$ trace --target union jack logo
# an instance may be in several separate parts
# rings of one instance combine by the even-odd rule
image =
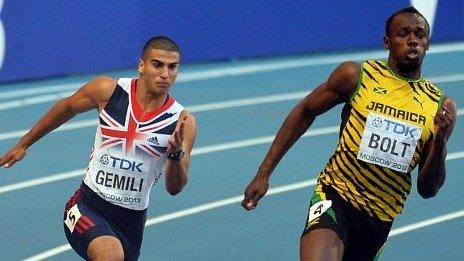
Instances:
[[[172,119],[170,117],[159,122],[158,122],[140,127],[140,123],[135,118],[131,110],[128,110],[124,125],[122,125],[107,113],[106,111],[102,110],[100,114],[100,120],[108,125],[100,124],[100,127],[103,140],[99,149],[106,149],[115,146],[122,145],[122,149],[126,156],[135,150],[135,148],[139,148],[151,156],[159,157],[163,153],[156,145],[147,144],[146,140],[150,137],[152,133],[165,127],[172,123]]]

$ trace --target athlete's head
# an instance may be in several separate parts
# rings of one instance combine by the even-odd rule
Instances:
[[[144,59],[150,49],[158,49],[167,51],[176,52],[180,54],[180,49],[178,45],[171,39],[165,36],[155,36],[148,40],[145,44],[143,48],[142,55],[142,59]]]
[[[389,60],[389,65],[395,67],[400,71],[406,73],[420,70],[422,61],[429,46],[430,27],[427,21],[419,11],[413,7],[407,7],[392,14],[388,19],[386,23],[384,41],[385,48],[390,49]]]
[[[416,14],[422,17],[426,23],[427,27],[427,33],[429,36],[430,32],[430,28],[428,22],[425,18],[417,9],[412,6],[402,9],[397,11],[390,15],[391,16],[387,19],[385,27],[385,35],[389,35],[393,19],[398,15],[403,14],[409,13],[410,14]]]
[[[167,94],[170,88],[174,82],[177,76],[180,59],[180,50],[177,44],[170,38],[163,36],[156,36],[147,41],[144,46],[141,59],[139,61],[139,80],[157,94]]]

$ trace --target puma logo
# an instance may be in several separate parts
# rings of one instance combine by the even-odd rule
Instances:
[[[413,100],[417,102],[418,104],[419,102],[419,106],[420,105],[422,109],[424,109],[423,106],[424,101],[420,102],[422,101],[419,101],[419,99],[415,97],[413,97]]]

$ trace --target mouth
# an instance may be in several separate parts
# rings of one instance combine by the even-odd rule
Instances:
[[[166,82],[157,82],[157,85],[163,88],[169,88],[170,86],[170,84]]]
[[[414,59],[414,60],[419,58],[419,51],[415,49],[409,49],[411,50],[407,51],[406,56],[410,59]]]

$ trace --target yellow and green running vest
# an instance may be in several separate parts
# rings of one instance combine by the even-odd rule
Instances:
[[[332,187],[348,202],[355,208],[375,218],[385,221],[391,221],[402,211],[405,201],[411,190],[411,172],[420,161],[420,157],[425,143],[434,132],[434,117],[440,105],[443,95],[442,90],[429,81],[422,78],[418,80],[406,79],[396,75],[390,70],[384,61],[369,60],[362,63],[360,78],[357,89],[351,98],[349,104],[351,106],[346,124],[341,130],[339,143],[325,168],[320,174],[316,191],[321,191],[321,185],[328,185]]]

